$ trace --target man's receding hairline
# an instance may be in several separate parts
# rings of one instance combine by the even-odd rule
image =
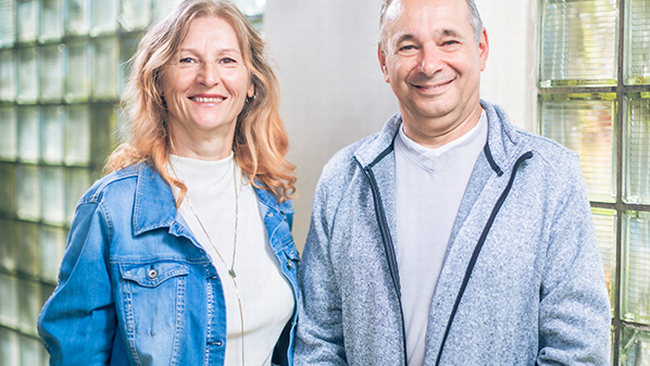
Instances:
[[[484,27],[479,13],[474,0],[465,0],[465,3],[468,7],[468,20],[474,31],[475,41],[478,45],[480,41],[480,37]],[[396,2],[401,2],[404,0],[384,0],[380,12],[380,27],[378,39],[378,44],[383,54],[385,50],[387,38],[386,36],[387,22],[387,16],[389,8]]]

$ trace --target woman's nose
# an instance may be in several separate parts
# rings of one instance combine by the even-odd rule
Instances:
[[[204,85],[209,86],[217,85],[220,81],[220,77],[219,72],[217,65],[210,63],[203,63],[200,68],[199,72],[197,76],[197,82]]]

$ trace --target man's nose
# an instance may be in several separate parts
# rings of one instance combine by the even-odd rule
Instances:
[[[426,45],[421,49],[421,53],[418,65],[418,70],[427,76],[433,76],[436,72],[440,70],[442,66],[441,56],[441,52],[435,46],[431,45]]]
[[[209,62],[204,62],[201,66],[197,75],[197,82],[204,85],[209,86],[217,85],[220,81],[220,73],[217,65]]]

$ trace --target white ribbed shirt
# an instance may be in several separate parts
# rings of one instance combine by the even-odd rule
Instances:
[[[442,267],[449,240],[460,204],[476,161],[487,140],[488,126],[484,110],[479,121],[474,128],[461,137],[436,149],[429,149],[418,144],[405,135],[402,125],[395,141],[396,173],[397,253],[401,290],[401,296],[406,332],[408,366],[420,366],[424,364],[427,326],[431,303]]]
[[[195,237],[210,256],[222,283],[226,304],[227,332],[225,366],[242,366],[242,354],[241,321],[237,297],[239,292],[243,310],[245,366],[270,366],[274,347],[284,327],[294,312],[294,297],[289,283],[281,272],[279,263],[268,242],[268,234],[260,215],[257,196],[250,184],[242,184],[242,178],[238,165],[236,169],[236,185],[239,197],[236,252],[234,269],[236,273],[237,292],[228,271],[232,262],[235,219],[235,186],[233,170],[234,159],[232,154],[225,159],[217,161],[205,161],[169,155],[170,173],[177,176],[189,189],[179,210]],[[204,299],[189,299],[189,301],[208,301]],[[174,194],[178,195],[181,190],[174,188]],[[210,237],[205,234],[200,221]]]

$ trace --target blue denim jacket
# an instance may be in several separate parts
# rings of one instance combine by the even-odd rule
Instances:
[[[38,320],[38,331],[54,365],[223,365],[226,339],[226,312],[221,281],[209,257],[199,244],[176,208],[171,188],[145,163],[115,172],[97,181],[79,201],[60,270],[58,286],[43,308]],[[275,198],[266,191],[256,189],[261,214],[268,233],[269,241],[284,273],[292,286],[296,302],[298,298],[296,271],[299,259],[290,231],[294,212],[289,201],[278,204]],[[273,364],[291,365],[296,311],[283,333],[274,351]]]

